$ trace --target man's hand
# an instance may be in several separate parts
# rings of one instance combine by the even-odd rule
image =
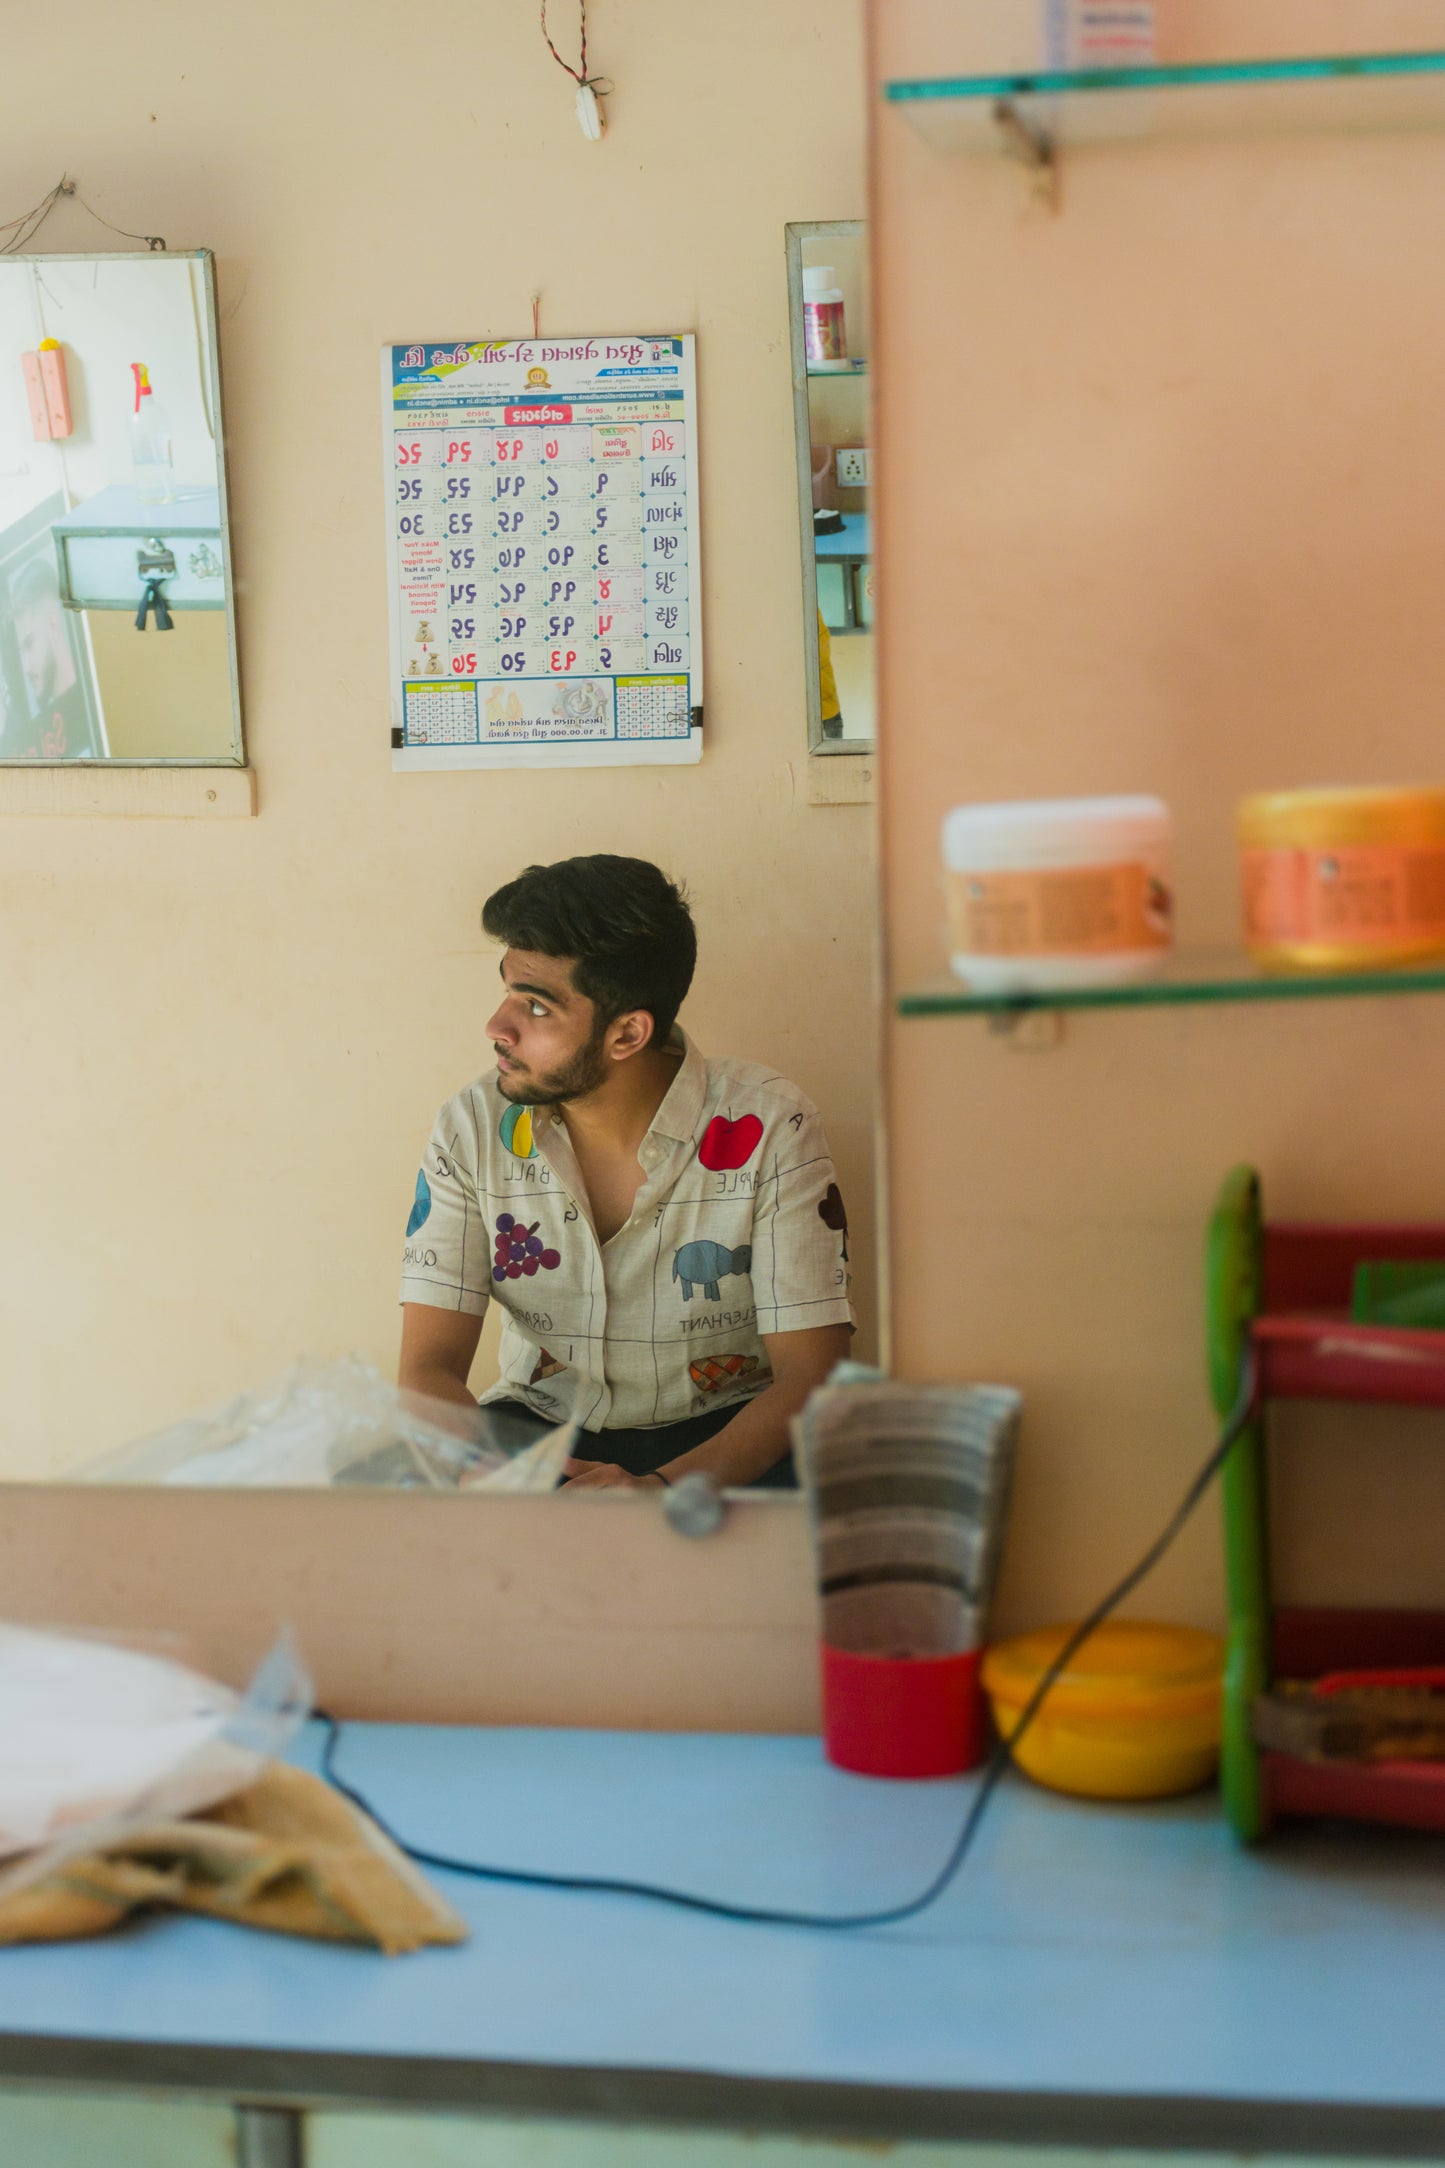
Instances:
[[[582,1488],[601,1488],[608,1487],[657,1489],[666,1487],[664,1480],[656,1475],[634,1476],[616,1464],[579,1459],[569,1459],[565,1464],[563,1487]]]
[[[663,1464],[669,1483],[690,1472],[705,1472],[718,1488],[746,1485],[754,1482],[789,1452],[791,1420],[849,1350],[851,1326],[836,1324],[762,1336],[773,1373],[773,1383],[746,1403],[713,1438]]]

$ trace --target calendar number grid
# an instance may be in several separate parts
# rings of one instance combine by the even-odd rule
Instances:
[[[636,746],[689,739],[696,729],[695,519],[690,474],[694,412],[689,339],[650,342],[577,341],[546,359],[603,365],[554,371],[549,395],[535,390],[537,348],[391,349],[388,427],[392,640],[401,749],[535,749]]]

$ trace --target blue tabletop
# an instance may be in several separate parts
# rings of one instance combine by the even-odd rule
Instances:
[[[815,556],[819,559],[852,559],[867,560],[871,555],[871,541],[870,520],[868,514],[848,513],[838,515],[843,521],[843,532],[815,534],[814,541]]]
[[[716,1921],[629,1899],[489,1886],[442,1873],[433,1879],[474,1926],[468,1945],[394,1960],[193,1919],[151,1917],[97,1943],[0,1952],[0,2034],[105,2044],[109,2075],[125,2072],[124,2049],[155,2041],[206,2049],[654,2072],[967,2094],[1438,2110],[1445,2101],[1445,1839],[1302,1824],[1255,1854],[1236,1848],[1211,1796],[1131,1810],[1066,1801],[1018,1781],[1001,1789],[960,1879],[932,1911],[893,1929],[833,1935]],[[338,1766],[412,1842],[510,1865],[637,1876],[754,1904],[854,1909],[902,1900],[933,1875],[959,1825],[971,1779],[909,1784],[854,1778],[825,1766],[816,1739],[356,1726],[344,1730]]]
[[[174,494],[163,502],[141,498],[133,486],[122,484],[109,485],[51,523],[57,532],[90,535],[112,531],[125,536],[141,533],[213,535],[220,524],[219,488],[200,484],[172,483]]]

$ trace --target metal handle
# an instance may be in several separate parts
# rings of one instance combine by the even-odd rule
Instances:
[[[137,552],[137,572],[144,579],[172,576],[176,573],[177,563],[174,553],[160,536],[152,536]]]

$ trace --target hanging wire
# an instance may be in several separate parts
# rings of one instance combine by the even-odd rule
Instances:
[[[645,1899],[712,1916],[749,1923],[844,1931],[890,1926],[914,1918],[933,1905],[953,1881],[968,1854],[994,1792],[1047,1697],[1079,1649],[1164,1556],[1200,1502],[1246,1428],[1257,1416],[1258,1371],[1252,1353],[1242,1367],[1238,1396],[1219,1436],[1159,1534],[1136,1562],[1070,1633],[1040,1676],[1007,1738],[1000,1738],[988,1760],[948,1856],[927,1885],[912,1898],[887,1907],[842,1913],[819,1913],[784,1907],[753,1906],[632,1879],[509,1868],[459,1858],[411,1844],[384,1819],[368,1796],[341,1776],[335,1766],[342,1725],[331,1713],[317,1707],[312,1714],[325,1730],[320,1762],[323,1775],[413,1860],[428,1867],[504,1884],[609,1894]]]
[[[586,62],[586,0],[579,0],[581,49],[580,56],[580,68],[574,68],[561,56],[551,39],[547,29],[547,0],[540,0],[540,14],[542,33],[549,50],[556,61],[580,86],[587,86],[588,80]]]
[[[590,89],[598,96],[606,96],[614,87],[610,79],[604,76],[590,76],[587,71],[587,45],[586,0],[579,0],[580,28],[580,66],[576,69],[560,54],[550,37],[547,27],[547,0],[540,0],[540,16],[542,32],[549,51],[560,67],[576,82],[580,89]]]
[[[107,229],[123,237],[143,240],[150,252],[166,252],[166,240],[161,236],[136,233],[118,227],[98,213],[80,193],[77,185],[71,182],[67,192],[74,194],[76,200],[89,215]]]
[[[0,224],[0,233],[9,237],[0,243],[0,254],[19,253],[37,230],[62,195],[73,192],[73,186],[63,177],[38,204],[18,218]]]
[[[75,181],[64,175],[38,204],[19,218],[0,223],[0,234],[11,237],[0,242],[0,255],[22,253],[62,197],[72,197],[96,223],[123,237],[143,241],[150,252],[166,252],[164,237],[133,232],[117,226],[97,212],[81,194]]]

